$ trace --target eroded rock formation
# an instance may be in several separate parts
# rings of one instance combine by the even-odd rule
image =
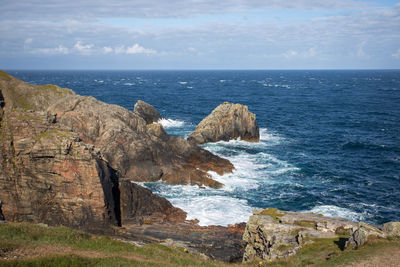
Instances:
[[[186,213],[172,206],[166,199],[156,196],[141,186],[121,180],[121,174],[127,172],[113,168],[104,155],[111,156],[106,150],[104,154],[96,145],[97,134],[117,136],[110,141],[116,150],[124,144],[124,136],[131,134],[120,129],[125,127],[136,130],[136,137],[143,133],[142,141],[144,146],[152,142],[152,138],[160,142],[169,138],[161,128],[147,134],[147,126],[142,118],[132,112],[125,117],[127,111],[119,107],[111,106],[112,115],[102,118],[99,110],[104,107],[104,115],[107,111],[108,106],[90,97],[83,97],[76,95],[70,90],[51,85],[34,86],[23,82],[0,70],[0,199],[3,203],[2,209],[6,220],[15,221],[41,222],[53,225],[63,225],[91,229],[121,224],[121,206],[122,208],[122,219],[140,220],[149,219],[156,221],[185,221]],[[65,100],[71,114],[70,118],[63,113],[56,114],[49,106],[59,107],[56,102]],[[117,167],[124,166],[117,161],[112,161]],[[115,123],[107,121],[119,116]],[[81,102],[82,110],[69,105],[79,106]],[[121,152],[115,156],[121,156],[120,161],[124,161]],[[85,104],[89,104],[86,109],[82,108]],[[93,113],[89,108],[95,108]]]
[[[138,100],[134,107],[134,112],[136,113],[140,116],[145,120],[147,124],[151,124],[152,123],[157,122],[162,118],[158,111],[151,105],[143,101],[139,100]]]
[[[210,142],[227,141],[239,138],[246,141],[255,142],[259,142],[259,129],[256,120],[256,115],[252,113],[248,110],[248,107],[240,104],[234,104],[225,102],[213,110],[210,115],[209,115],[201,121],[193,132],[189,135],[188,140],[189,141],[196,144],[202,144]]]
[[[287,257],[296,254],[299,249],[304,245],[309,243],[318,238],[334,238],[341,234],[347,233],[358,224],[349,220],[341,218],[332,218],[310,213],[303,213],[282,211],[272,208],[264,210],[254,210],[252,215],[247,223],[243,239],[247,244],[243,258],[243,261],[250,261],[258,258],[264,260],[269,260]]]

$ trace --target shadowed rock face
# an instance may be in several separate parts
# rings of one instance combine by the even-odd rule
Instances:
[[[134,107],[134,112],[136,113],[145,120],[147,124],[150,124],[158,121],[162,118],[158,111],[151,105],[143,101],[139,100],[138,100]]]
[[[169,221],[170,222],[183,222],[186,218],[186,212],[173,206],[170,202],[165,199],[154,194],[149,190],[132,182],[127,179],[120,179],[121,197],[121,201],[122,223],[125,225],[131,223],[136,223],[140,224],[147,223],[152,223],[156,222],[161,223]]]
[[[193,132],[189,135],[188,140],[189,141],[196,144],[202,144],[210,142],[225,141],[239,138],[246,141],[255,142],[259,142],[259,129],[256,120],[256,115],[252,113],[248,110],[248,107],[240,104],[234,104],[225,102],[213,110],[212,113],[201,121]]]

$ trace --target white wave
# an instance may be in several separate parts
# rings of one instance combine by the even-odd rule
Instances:
[[[184,81],[180,81],[179,84],[184,85],[185,85],[189,82]]]
[[[248,205],[246,200],[241,200],[233,197],[227,196],[223,190],[211,188],[200,188],[199,186],[183,185],[170,185],[164,182],[161,181],[147,184],[148,188],[155,185],[155,188],[152,188],[153,192],[167,198],[174,206],[178,207],[187,212],[187,220],[198,219],[200,225],[204,226],[209,225],[225,225],[246,222],[251,214],[253,208]],[[147,186],[142,183],[138,183],[144,186]]]
[[[124,83],[124,85],[129,86],[131,86],[135,84],[133,83]]]
[[[260,141],[266,142],[269,144],[277,144],[284,140],[284,138],[273,132],[268,130],[267,128],[261,128],[259,129],[260,135]]]
[[[194,197],[169,199],[174,206],[179,207],[186,211],[188,215],[187,220],[195,219],[199,220],[199,225],[203,226],[212,225],[221,225],[225,226],[229,224],[233,224],[243,222],[247,222],[252,210],[251,206],[248,206],[246,201],[226,196],[198,196]]]
[[[325,216],[334,217],[340,217],[352,220],[353,221],[361,221],[365,220],[365,214],[361,214],[346,208],[344,208],[332,205],[319,205],[308,211],[306,212],[312,212],[317,214],[321,214]]]
[[[173,128],[182,127],[185,123],[185,122],[181,120],[177,120],[162,118],[156,123],[160,123],[165,128]]]

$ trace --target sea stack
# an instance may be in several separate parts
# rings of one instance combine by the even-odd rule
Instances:
[[[259,142],[259,128],[256,121],[256,115],[250,112],[247,106],[240,104],[236,104],[225,102],[212,111],[210,115],[209,115],[201,121],[193,132],[189,135],[188,140],[189,141],[196,144],[202,144],[210,142],[227,141],[239,138],[242,140],[252,142]]]

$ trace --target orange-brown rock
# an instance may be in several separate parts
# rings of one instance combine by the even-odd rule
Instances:
[[[139,112],[133,112],[119,106],[107,104],[97,100],[93,97],[77,95],[70,90],[51,85],[36,86],[25,83],[1,71],[0,76],[0,85],[3,89],[5,99],[10,99],[9,108],[22,108],[27,110],[31,109],[46,112],[49,121],[75,132],[84,143],[96,146],[105,160],[124,177],[136,181],[156,181],[160,179],[173,184],[187,184],[220,187],[221,184],[213,180],[207,172],[212,170],[220,174],[233,171],[233,165],[227,160],[214,155],[181,138],[168,136],[160,124],[148,124]]]
[[[210,142],[225,141],[239,138],[246,141],[255,142],[259,142],[259,128],[256,121],[256,115],[250,112],[247,106],[225,102],[214,109],[210,115],[209,115],[201,121],[193,132],[189,135],[188,140],[193,143],[198,144],[202,144]]]
[[[119,203],[113,191],[118,186],[116,176],[91,146],[79,141],[77,134],[49,123],[46,113],[14,109],[7,110],[2,118],[0,132],[1,143],[0,152],[0,188],[0,199],[3,203],[3,212],[6,220],[17,221],[42,222],[53,225],[65,225],[89,228],[95,227],[100,228],[108,224],[120,225]]]
[[[47,107],[66,97],[75,95],[72,91],[59,88],[55,86],[35,86],[27,84],[0,71],[0,199],[5,219],[12,221],[20,221],[41,222],[53,225],[65,225],[84,228],[92,230],[107,227],[111,224],[116,225],[121,225],[121,205],[123,209],[123,219],[139,220],[149,218],[155,221],[185,221],[186,213],[172,206],[166,199],[156,196],[146,189],[138,185],[121,182],[121,174],[109,165],[102,153],[96,146],[88,142],[84,142],[80,136],[90,138],[90,136],[77,132],[66,124],[60,123],[56,114],[46,111]],[[156,131],[160,139],[169,138],[161,129]],[[134,207],[129,214],[124,207]]]

